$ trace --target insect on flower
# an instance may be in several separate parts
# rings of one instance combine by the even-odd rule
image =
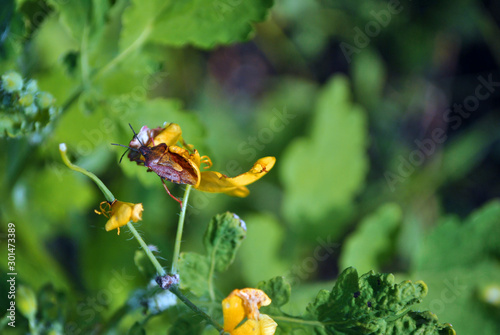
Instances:
[[[137,140],[139,144],[137,148],[113,143],[113,145],[122,146],[134,152],[133,158],[138,164],[143,165],[148,168],[148,172],[154,172],[160,177],[164,187],[168,194],[182,206],[182,202],[174,196],[170,192],[164,181],[165,180],[178,184],[187,184],[195,186],[199,185],[200,175],[199,170],[189,158],[189,152],[185,149],[173,145],[169,146],[163,142],[155,146],[151,137],[152,146],[147,146],[134,130],[130,124],[129,125],[134,134],[133,141]],[[122,156],[121,160],[127,151]]]

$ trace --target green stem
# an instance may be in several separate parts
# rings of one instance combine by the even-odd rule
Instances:
[[[181,212],[179,218],[177,230],[173,256],[172,263],[171,274],[177,274],[178,270],[178,261],[180,253],[180,249],[182,237],[186,210],[189,196],[192,186],[187,184],[183,198]]]
[[[210,267],[208,279],[208,287],[210,298],[212,302],[215,301],[215,294],[213,284],[213,277],[215,270],[215,255],[217,248],[213,248],[212,254],[211,257]]]
[[[165,276],[166,272],[148,247],[131,222],[130,221],[126,224],[143,249],[147,256],[150,260],[154,266],[160,276]]]
[[[214,327],[222,334],[224,333],[224,329],[221,325],[202,310],[195,305],[186,297],[181,293],[178,287],[179,286],[173,285],[169,290],[174,294],[185,304],[196,313],[206,320],[209,323]]]
[[[115,199],[115,197],[98,177],[92,173],[78,166],[73,164],[69,159],[67,155],[67,147],[65,143],[60,143],[59,148],[60,153],[63,161],[69,168],[73,170],[81,173],[87,176],[93,180],[97,185],[100,189],[106,198],[108,202],[113,202]]]
[[[316,327],[325,327],[323,326],[325,325],[318,321],[310,320],[305,320],[297,318],[281,316],[275,316],[269,315],[269,317],[270,317],[276,321],[278,321],[290,323],[295,323]]]

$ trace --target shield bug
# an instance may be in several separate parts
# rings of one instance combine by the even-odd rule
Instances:
[[[133,141],[138,140],[138,148],[117,144],[112,144],[124,147],[132,151],[128,158],[148,168],[148,172],[155,172],[160,178],[165,189],[170,196],[182,205],[181,201],[172,195],[164,181],[165,180],[178,184],[187,184],[195,186],[199,184],[200,176],[199,169],[193,161],[189,158],[190,154],[187,150],[173,145],[168,147],[164,142],[154,146],[152,132],[150,135],[152,146],[146,145],[134,130],[130,124],[129,125],[134,134]],[[120,157],[120,161],[127,151]]]

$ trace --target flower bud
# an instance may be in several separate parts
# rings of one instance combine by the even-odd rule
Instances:
[[[10,72],[3,75],[2,76],[2,87],[5,91],[9,93],[18,92],[22,89],[23,85],[23,80],[21,76],[21,75],[16,72]]]

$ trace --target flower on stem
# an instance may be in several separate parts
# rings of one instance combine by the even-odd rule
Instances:
[[[271,335],[275,333],[277,324],[272,318],[265,314],[260,314],[259,309],[262,306],[266,306],[270,304],[271,300],[262,290],[249,288],[239,290],[237,289],[230,293],[228,297],[222,301],[223,314],[224,318],[224,330],[232,335]],[[243,323],[241,322],[246,318],[248,319]]]
[[[108,218],[109,218],[105,226],[105,230],[108,231],[115,229],[119,230],[118,231],[118,236],[120,233],[120,227],[125,226],[129,221],[136,222],[142,219],[143,206],[141,202],[137,204],[125,202],[114,200],[113,202],[103,201],[100,205],[100,211],[95,210],[96,214],[101,214]]]
[[[175,178],[164,178],[176,183],[193,185],[194,188],[204,192],[223,193],[234,196],[245,197],[250,193],[246,186],[258,180],[271,170],[275,163],[276,159],[270,156],[258,159],[250,170],[238,176],[232,178],[216,171],[201,171],[201,163],[205,164],[204,170],[212,167],[212,162],[208,156],[201,156],[195,148],[191,145],[186,144],[182,138],[182,132],[180,126],[174,123],[170,123],[163,128],[150,129],[144,125],[140,131],[129,144],[129,147],[138,150],[132,150],[128,156],[131,161],[137,162],[137,164],[149,166],[155,163],[155,168],[159,165],[166,166],[174,174]],[[143,145],[151,148],[152,155],[148,154],[148,162],[139,150]],[[182,147],[177,145],[178,142],[182,143]]]

